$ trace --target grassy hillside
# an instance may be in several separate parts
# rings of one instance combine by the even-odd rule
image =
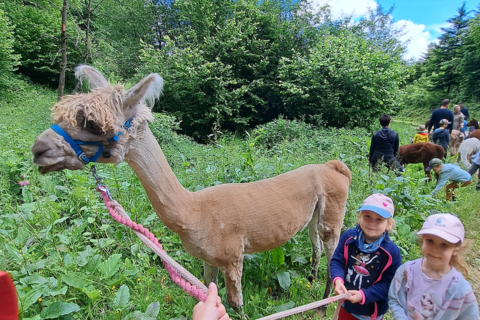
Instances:
[[[195,302],[170,281],[162,264],[131,232],[111,219],[94,189],[94,181],[87,170],[59,172],[41,176],[32,163],[30,149],[37,135],[50,125],[50,109],[56,101],[56,93],[23,84],[18,91],[3,93],[0,97],[0,192],[0,270],[8,270],[14,278],[20,299],[23,319],[42,319],[53,315],[52,304],[61,305],[66,315],[63,319],[136,319],[140,318],[179,319],[190,317]],[[253,131],[245,138],[221,134],[209,145],[200,145],[175,131],[178,125],[171,117],[159,114],[151,127],[182,186],[194,191],[220,183],[241,183],[267,178],[312,163],[322,163],[332,159],[343,160],[352,171],[353,179],[347,206],[345,227],[355,226],[356,212],[365,197],[374,192],[385,192],[394,199],[397,208],[396,217],[397,227],[391,235],[401,248],[405,261],[421,256],[414,233],[432,209],[458,214],[464,223],[471,246],[468,256],[475,289],[479,295],[478,274],[480,217],[478,211],[480,200],[475,184],[460,190],[458,203],[444,203],[444,193],[434,200],[426,196],[435,186],[424,182],[422,165],[410,165],[403,177],[398,178],[384,169],[381,173],[369,175],[366,157],[371,134],[362,128],[353,130],[316,128],[295,121],[277,120]],[[244,267],[243,290],[246,314],[252,318],[322,299],[325,280],[326,260],[322,260],[318,279],[311,283],[307,280],[311,250],[306,229],[278,250],[247,256]],[[99,165],[100,173],[111,190],[114,198],[122,204],[133,220],[149,227],[173,257],[195,275],[201,278],[202,262],[185,253],[177,236],[168,230],[156,216],[138,179],[125,162],[117,166]],[[399,132],[402,144],[409,143],[418,124],[410,119],[396,119],[391,127]],[[287,271],[292,284],[282,289],[276,275]],[[225,302],[225,290],[220,279],[220,293]],[[27,180],[31,184],[22,188],[17,182]],[[278,263],[278,255],[284,255],[284,263]],[[316,318],[311,311],[307,317]],[[330,305],[328,315],[334,309]]]

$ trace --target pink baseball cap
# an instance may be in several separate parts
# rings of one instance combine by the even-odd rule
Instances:
[[[386,195],[377,193],[370,196],[365,199],[361,207],[358,211],[370,210],[376,213],[384,218],[389,218],[393,217],[395,209],[394,207],[393,200]]]
[[[426,219],[423,225],[421,230],[417,233],[418,235],[427,234],[434,235],[439,237],[449,242],[454,244],[459,242],[459,241],[463,243],[465,234],[464,226],[463,225],[459,218],[454,215],[447,213],[440,213],[431,215]]]

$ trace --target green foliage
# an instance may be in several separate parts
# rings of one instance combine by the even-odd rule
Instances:
[[[48,1],[42,0],[24,4],[25,1],[15,0],[5,2],[5,12],[15,26],[13,34],[14,38],[14,52],[19,55],[21,64],[19,70],[27,76],[37,83],[47,84],[55,87],[58,79],[60,60],[60,42],[59,40],[61,28],[61,9],[62,1],[57,0],[53,1]],[[73,67],[80,62],[78,49],[75,42],[77,35],[76,27],[70,19],[66,27],[67,37],[72,40],[67,42],[67,61],[69,70],[73,70]],[[72,72],[68,72],[70,81],[72,78]]]
[[[400,86],[404,79],[406,68],[398,55],[391,55],[371,46],[367,40],[348,33],[320,38],[314,48],[310,49],[307,57],[297,53],[293,59],[283,58],[280,69],[280,77],[283,99],[290,105],[288,116],[300,115],[318,116],[328,125],[336,126],[363,127],[369,126],[372,120],[384,113],[390,112],[396,104]]]
[[[7,84],[7,80],[15,69],[18,64],[18,56],[13,53],[14,52],[13,47],[14,43],[12,35],[13,27],[10,23],[8,18],[5,14],[3,10],[0,9],[0,89],[5,88]]]

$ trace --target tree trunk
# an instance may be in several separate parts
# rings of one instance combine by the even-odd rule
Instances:
[[[62,18],[61,41],[61,57],[60,72],[58,92],[58,101],[62,98],[64,90],[65,82],[66,63],[67,59],[66,54],[66,17],[68,4],[68,0],[63,0],[62,14]]]
[[[87,64],[88,60],[88,52],[89,48],[88,44],[89,38],[90,17],[91,17],[91,4],[92,0],[88,0],[87,9],[87,13],[86,30],[85,45],[84,64]]]

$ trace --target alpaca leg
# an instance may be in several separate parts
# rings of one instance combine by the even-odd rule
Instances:
[[[317,278],[318,274],[318,269],[320,260],[323,250],[323,243],[320,238],[318,227],[318,221],[319,211],[317,206],[314,212],[312,219],[309,224],[308,229],[310,239],[312,246],[312,255],[311,274],[308,278],[309,282]]]
[[[229,305],[235,309],[238,313],[242,308],[243,304],[243,299],[241,287],[241,283],[243,268],[243,257],[235,261],[230,262],[226,269],[222,270],[224,277],[226,286],[227,298]]]
[[[327,298],[330,294],[331,288],[332,282],[331,284],[330,266],[330,262],[333,256],[335,250],[338,244],[339,238],[339,232],[333,234],[333,231],[325,246],[326,247],[327,267],[327,278],[326,287],[323,298]]]
[[[213,282],[218,285],[218,276],[217,278],[218,272],[218,267],[209,265],[209,264],[204,261],[204,278],[205,284],[208,288],[208,285],[212,282]]]

